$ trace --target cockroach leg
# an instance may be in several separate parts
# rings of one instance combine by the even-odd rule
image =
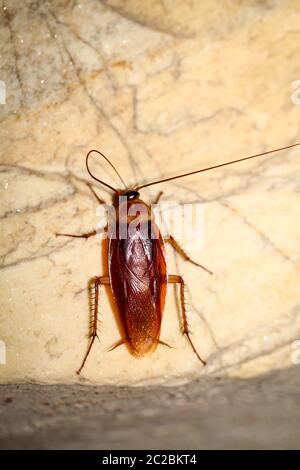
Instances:
[[[91,184],[90,183],[86,183],[87,186],[94,196],[100,205],[101,204],[106,204],[106,202],[98,196],[98,195],[95,191]]]
[[[169,275],[168,278],[168,283],[177,284],[181,285],[180,286],[180,299],[181,309],[183,321],[183,332],[187,337],[190,344],[193,350],[197,357],[203,365],[206,365],[206,362],[201,358],[194,345],[192,341],[190,336],[190,332],[188,326],[186,311],[185,302],[184,285],[184,281],[182,277],[178,275]]]
[[[163,191],[160,191],[157,195],[152,204],[158,204],[158,203],[161,198],[163,194]]]
[[[80,368],[75,372],[79,375],[81,372],[84,366],[92,347],[96,337],[98,337],[97,330],[98,317],[99,293],[99,286],[102,285],[110,285],[109,277],[107,276],[100,276],[102,277],[97,277],[93,280],[94,282],[94,297],[93,314],[93,318],[91,331],[90,336],[90,343]]]
[[[54,235],[59,236],[63,236],[77,238],[83,238],[87,239],[100,233],[99,230],[95,230],[82,234],[73,234],[57,233]]]
[[[82,234],[72,234],[60,233],[56,233],[56,236],[64,236],[76,238],[83,238],[87,239],[96,235],[102,231],[98,230],[92,230],[92,231]],[[106,204],[106,202],[98,196],[91,184],[87,182],[86,185],[95,197],[99,204]]]
[[[196,262],[190,258],[190,257],[175,239],[171,234],[169,237],[165,238],[165,242],[169,243],[178,254],[185,260],[191,263],[207,272],[207,273],[211,275],[214,273],[213,272],[204,266]]]

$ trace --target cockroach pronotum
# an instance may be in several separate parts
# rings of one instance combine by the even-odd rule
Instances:
[[[97,150],[90,150],[86,157],[86,167],[89,174],[92,178],[114,192],[113,203],[115,218],[114,230],[108,231],[107,237],[108,241],[108,275],[93,278],[94,297],[92,326],[89,345],[81,365],[77,372],[78,374],[82,371],[97,335],[99,291],[101,285],[110,286],[124,332],[124,336],[112,349],[122,344],[127,343],[132,354],[138,358],[152,353],[156,348],[158,344],[169,345],[160,340],[161,325],[168,283],[179,285],[183,330],[192,349],[201,363],[206,364],[197,351],[192,341],[187,321],[185,302],[184,280],[180,275],[168,275],[164,247],[164,241],[168,242],[184,259],[212,274],[207,268],[192,260],[178,243],[171,235],[164,240],[155,222],[152,209],[140,197],[140,190],[147,187],[251,159],[268,155],[300,145],[300,143],[291,145],[186,173],[158,180],[128,188],[117,170],[107,157]],[[119,190],[99,179],[92,174],[89,167],[89,158],[93,151],[105,159],[117,174],[126,189]],[[58,233],[57,236],[66,236],[87,239],[98,234],[97,229],[80,235]],[[104,203],[90,185],[90,188],[100,204]],[[162,193],[160,192],[154,203],[157,203]]]

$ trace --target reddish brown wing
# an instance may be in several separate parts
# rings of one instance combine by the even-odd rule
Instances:
[[[116,239],[109,239],[109,273],[112,291],[133,355],[142,356],[153,352],[158,343],[165,300],[167,275],[163,241],[160,233],[154,221],[148,221],[149,233],[155,233],[157,238],[153,239],[144,235],[145,231],[137,229],[133,235],[126,239],[118,239],[118,229]]]

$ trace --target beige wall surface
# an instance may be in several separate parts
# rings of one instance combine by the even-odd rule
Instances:
[[[300,141],[300,10],[298,1],[272,1],[250,0],[239,2],[164,0],[139,1],[97,0],[38,2],[10,0],[1,10],[1,102],[0,191],[1,205],[0,382],[65,382],[135,384],[159,382],[167,384],[178,383],[202,374],[228,374],[247,377],[270,369],[287,367],[300,361],[300,250],[300,146],[274,155],[146,189],[141,194],[148,204],[163,189],[162,204],[200,204],[203,218],[199,238],[202,243],[187,243],[187,250],[193,258],[213,271],[213,276],[182,260],[167,246],[168,272],[184,275],[189,321],[194,343],[208,363],[205,368],[201,367],[185,338],[180,334],[180,319],[173,287],[169,287],[161,335],[173,348],[159,346],[153,355],[142,359],[133,357],[125,346],[106,352],[121,337],[115,315],[104,288],[100,300],[101,323],[99,327],[100,342],[96,342],[81,376],[75,374],[87,349],[89,316],[88,282],[92,277],[107,273],[99,238],[80,240],[54,237],[56,232],[82,233],[106,222],[86,184],[85,155],[93,147],[109,156],[129,185],[194,170]],[[112,185],[119,185],[105,161],[93,162],[93,171]],[[95,183],[99,196],[110,202],[111,194]]]

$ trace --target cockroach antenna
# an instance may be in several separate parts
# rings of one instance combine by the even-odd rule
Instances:
[[[236,163],[247,160],[262,156],[265,156],[277,152],[289,149],[296,146],[300,146],[300,143],[296,143],[291,145],[280,148],[275,149],[257,154],[246,157],[231,161],[216,165],[209,167],[204,168],[190,172],[171,177],[169,177],[159,180],[141,185],[136,187],[135,190],[138,191],[143,188],[162,183],[185,177],[188,176],[199,173],[218,168]]]
[[[101,152],[97,150],[93,149],[88,152],[88,153],[86,157],[86,167],[89,174],[93,179],[117,193],[118,195],[119,191],[107,183],[95,177],[91,172],[89,168],[88,161],[91,154],[95,152],[105,159],[113,169],[126,189],[127,187],[123,179],[120,174],[115,167],[107,157]]]

